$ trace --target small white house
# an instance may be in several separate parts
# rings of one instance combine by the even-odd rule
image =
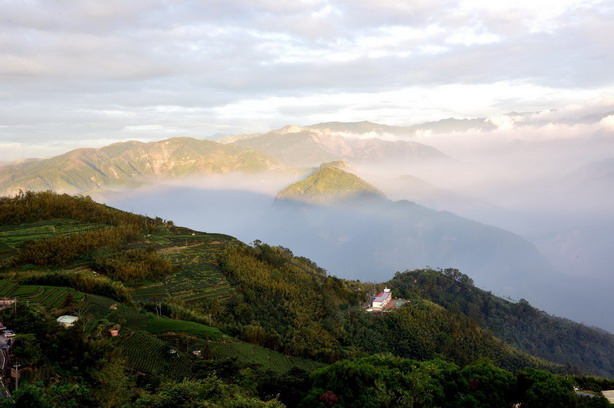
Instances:
[[[64,315],[57,318],[57,322],[61,325],[66,328],[73,326],[78,320],[78,317],[69,315]]]

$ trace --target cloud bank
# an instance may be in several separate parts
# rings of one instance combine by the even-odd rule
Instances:
[[[3,159],[56,154],[83,143],[97,147],[110,140],[155,140],[175,136],[213,137],[217,135],[267,130],[291,123],[302,125],[329,120],[369,120],[401,125],[450,117],[494,116],[514,111],[540,111],[574,104],[612,106],[614,47],[609,36],[614,7],[609,1],[482,2],[476,1],[308,0],[288,4],[267,0],[163,1],[27,1],[8,0],[0,3],[0,142],[3,146]]]

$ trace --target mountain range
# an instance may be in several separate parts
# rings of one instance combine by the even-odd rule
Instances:
[[[255,149],[265,153],[285,163],[291,163],[297,166],[311,166],[335,160],[345,160],[354,164],[391,163],[403,163],[408,165],[450,160],[447,156],[433,147],[417,142],[397,140],[393,141],[387,140],[377,137],[359,138],[345,137],[328,128],[291,126],[286,127],[266,133],[237,137],[220,138],[220,142]]]
[[[317,128],[289,126],[269,133],[224,138],[217,142],[190,138],[174,138],[157,142],[144,143],[134,141],[113,144],[102,148],[88,148],[78,149],[49,159],[25,160],[0,167],[0,193],[14,194],[21,190],[41,191],[49,189],[62,192],[79,193],[139,186],[180,177],[233,173],[258,173],[292,167],[318,166],[322,163],[337,160],[347,160],[353,163],[402,163],[409,166],[449,160],[443,153],[427,145],[408,141],[390,141],[377,138],[360,139],[348,139]]]
[[[188,138],[174,138],[157,142],[145,143],[133,141],[113,144],[99,149],[89,148],[78,149],[49,159],[37,160],[28,160],[0,167],[0,190],[5,194],[14,194],[21,190],[39,191],[48,189],[62,192],[81,193],[114,188],[133,187],[171,178],[201,174],[223,174],[233,172],[261,172],[282,167],[278,161],[260,152],[234,145],[226,145],[211,141]]]

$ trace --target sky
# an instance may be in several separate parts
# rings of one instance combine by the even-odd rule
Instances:
[[[563,111],[585,109],[598,114],[614,110],[614,48],[613,35],[614,2],[607,0],[515,0],[511,1],[383,0],[167,0],[0,0],[0,162],[30,157],[47,157],[80,147],[95,147],[126,140],[152,141],[177,136],[210,138],[228,134],[262,132],[289,124],[304,125],[328,121],[370,121],[395,125],[408,125],[445,118],[498,117],[510,112]]]

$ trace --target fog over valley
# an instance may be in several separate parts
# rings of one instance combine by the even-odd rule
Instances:
[[[289,248],[297,255],[309,257],[333,275],[364,281],[388,280],[396,271],[426,267],[456,267],[473,278],[478,286],[517,300],[523,298],[546,311],[614,331],[608,312],[614,304],[607,292],[614,282],[611,266],[614,260],[614,188],[614,131],[606,114],[593,118],[589,124],[570,120],[542,123],[538,121],[546,112],[508,119],[504,126],[480,129],[474,127],[425,132],[394,129],[371,123],[336,123],[305,127],[287,127],[267,133],[223,140],[227,144],[245,143],[288,163],[295,163],[294,155],[304,154],[300,167],[251,174],[239,173],[173,179],[130,190],[95,194],[96,198],[118,208],[164,218],[203,231],[228,233],[246,242],[258,240]],[[353,181],[310,177],[321,173],[320,165],[334,158],[344,161],[330,164],[363,181],[368,187],[348,187]],[[417,142],[402,160],[385,144]],[[420,146],[435,147],[438,152],[425,154]],[[290,196],[279,194],[289,187]],[[363,141],[359,147],[352,141]]]

